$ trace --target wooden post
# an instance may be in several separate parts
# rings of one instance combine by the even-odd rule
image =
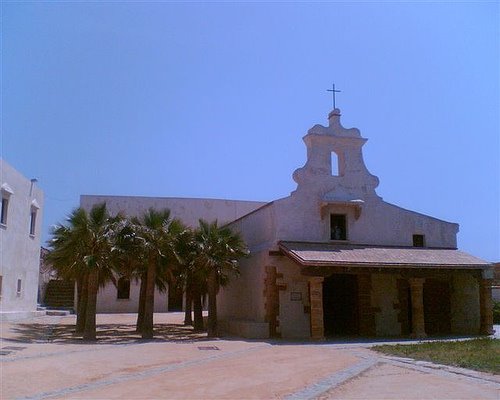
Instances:
[[[310,318],[311,326],[311,338],[315,340],[324,340],[324,332],[323,309],[323,277],[314,277],[309,279],[310,304],[311,306]]]
[[[412,314],[412,330],[411,337],[416,338],[424,338],[427,336],[425,330],[424,304],[423,301],[423,285],[425,281],[425,278],[410,278],[409,281],[411,292]]]
[[[485,335],[490,335],[494,333],[493,326],[493,308],[491,287],[492,285],[492,279],[480,279],[479,285],[480,297],[480,334]]]

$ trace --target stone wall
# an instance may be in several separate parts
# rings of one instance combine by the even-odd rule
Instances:
[[[451,304],[451,329],[453,333],[464,334],[475,334],[479,333],[480,323],[479,285],[476,277],[470,272],[457,272],[452,273]]]

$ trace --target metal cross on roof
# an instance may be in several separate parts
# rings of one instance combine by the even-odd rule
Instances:
[[[327,91],[332,92],[333,108],[334,109],[336,108],[335,95],[335,93],[341,92],[340,90],[336,90],[335,88],[335,84],[332,84],[332,89],[328,89]]]

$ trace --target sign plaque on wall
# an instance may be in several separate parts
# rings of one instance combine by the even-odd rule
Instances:
[[[302,293],[300,292],[291,292],[290,295],[290,300],[293,301],[301,301],[302,299]]]

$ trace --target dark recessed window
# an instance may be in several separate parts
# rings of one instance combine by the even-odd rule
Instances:
[[[118,280],[117,285],[117,299],[129,299],[130,297],[130,281],[128,278],[122,277]]]
[[[425,235],[415,234],[413,236],[413,246],[416,247],[425,247]]]
[[[330,240],[346,240],[347,238],[346,219],[346,215],[336,214],[331,214],[330,219]]]
[[[22,285],[22,281],[23,280],[19,279],[17,281],[17,296],[20,296],[21,295]]]
[[[7,223],[7,215],[9,199],[5,197],[2,197],[0,215],[0,223],[6,225]]]
[[[35,235],[36,219],[37,213],[36,209],[32,209],[31,211],[30,218],[30,235]]]

